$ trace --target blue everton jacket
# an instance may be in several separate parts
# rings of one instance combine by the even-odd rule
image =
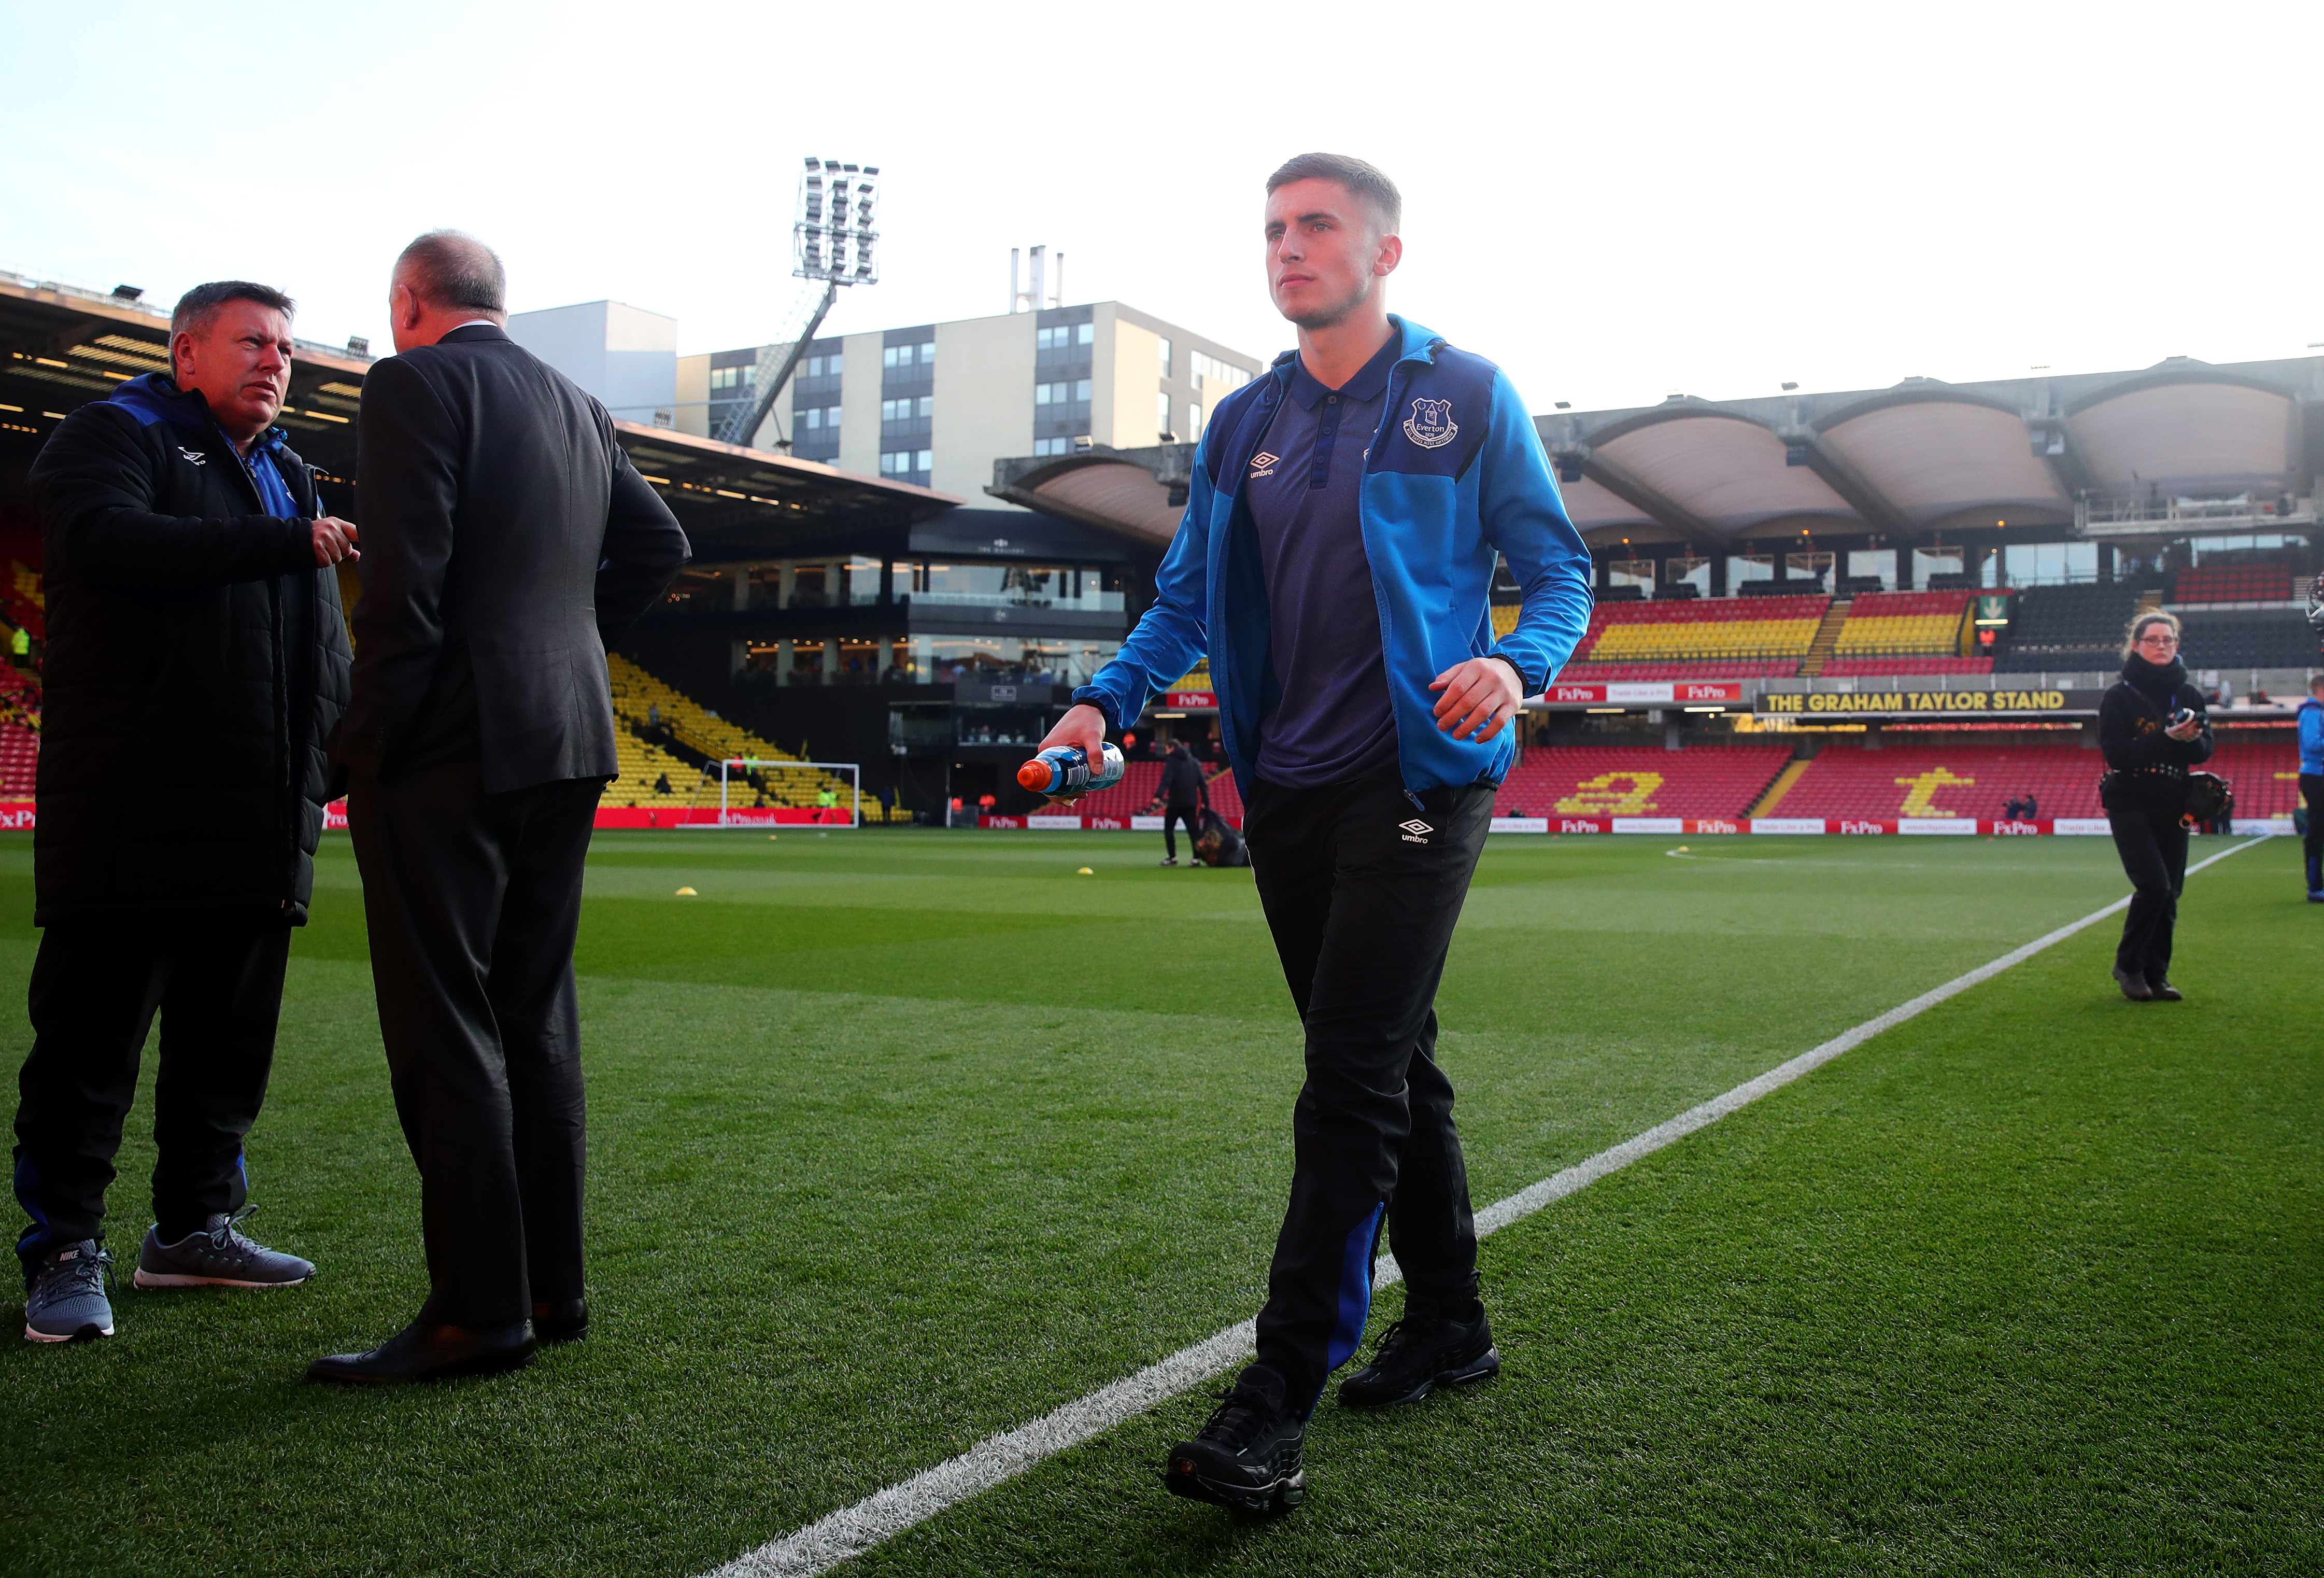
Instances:
[[[2301,773],[2310,775],[2324,775],[2324,705],[2320,705],[2311,697],[2296,711]]]
[[[1402,345],[1389,378],[1381,427],[1368,450],[1360,503],[1361,534],[1371,571],[1406,791],[1503,780],[1515,754],[1515,731],[1506,727],[1491,742],[1459,741],[1437,729],[1429,682],[1452,665],[1480,655],[1503,658],[1517,667],[1526,696],[1545,691],[1585,632],[1591,605],[1590,555],[1568,516],[1531,417],[1502,371],[1416,324],[1390,316]],[[1114,659],[1073,694],[1123,728],[1206,655],[1219,703],[1222,742],[1242,792],[1250,793],[1260,724],[1277,701],[1268,594],[1243,484],[1269,422],[1286,396],[1296,352],[1286,352],[1266,374],[1221,402],[1199,447],[1185,513],[1156,578],[1157,597]],[[1509,634],[1496,641],[1488,600],[1498,552],[1523,590],[1521,616]]]

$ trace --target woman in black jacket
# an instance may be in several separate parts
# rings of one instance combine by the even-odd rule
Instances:
[[[2122,863],[2134,886],[2112,975],[2131,1001],[2180,1001],[2182,993],[2168,982],[2177,900],[2183,887],[2190,831],[2181,820],[2190,769],[2208,760],[2214,749],[2204,698],[2190,683],[2178,654],[2181,628],[2175,616],[2160,612],[2141,614],[2133,622],[2120,680],[2105,693],[2099,712],[2099,742],[2107,770],[2099,789]]]

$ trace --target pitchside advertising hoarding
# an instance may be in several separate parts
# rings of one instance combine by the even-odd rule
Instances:
[[[1741,682],[1711,680],[1657,683],[1554,684],[1544,694],[1544,700],[1554,706],[1596,705],[1622,705],[1710,704],[1740,701],[1743,689]]]
[[[1493,833],[1548,835],[2107,835],[2111,830],[2104,818],[2052,818],[1990,821],[1969,818],[1688,818],[1635,817],[1562,816],[1546,817],[1496,817],[1490,825]],[[1054,813],[1019,817],[985,816],[978,820],[982,827],[1038,831],[1161,832],[1164,817],[1141,815],[1124,817]],[[721,825],[716,809],[600,807],[596,826],[602,828],[715,827]],[[850,825],[845,811],[788,807],[750,808],[730,810],[724,826]],[[34,801],[0,801],[0,830],[31,830],[35,826]],[[2291,835],[2294,825],[2286,818],[2236,818],[2231,826],[2234,835]],[[347,826],[344,800],[326,807],[325,828],[343,831]],[[1226,818],[1239,828],[1240,818]]]

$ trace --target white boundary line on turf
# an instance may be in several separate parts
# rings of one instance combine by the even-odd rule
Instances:
[[[1245,1320],[1115,1383],[1000,1435],[721,1566],[708,1578],[812,1578],[950,1508],[1011,1479],[1050,1455],[1084,1442],[1194,1386],[1205,1378],[1249,1361],[1255,1352],[1255,1321]],[[1480,1237],[1526,1217],[1796,1080],[1845,1053],[2127,908],[2127,896],[1981,965],[1856,1027],[1672,1119],[1483,1209],[1474,1218]],[[2267,839],[2264,835],[2233,845],[2188,868],[2191,874]],[[1392,1259],[1383,1257],[1375,1286],[1385,1288],[1401,1278]]]

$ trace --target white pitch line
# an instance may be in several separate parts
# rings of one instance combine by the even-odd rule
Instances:
[[[812,1578],[950,1508],[1009,1481],[1048,1456],[1089,1440],[1223,1370],[1248,1361],[1255,1353],[1255,1321],[1245,1320],[1110,1386],[1075,1400],[747,1554],[711,1573],[708,1578]],[[1474,1218],[1480,1237],[1526,1217],[1794,1081],[1871,1038],[2032,957],[2127,907],[2127,896],[1981,965],[1850,1029],[1677,1116],[1483,1209]],[[2264,835],[2226,849],[2188,868],[2189,875],[2263,841]],[[1391,1257],[1381,1257],[1375,1286],[1392,1287],[1401,1277]]]

